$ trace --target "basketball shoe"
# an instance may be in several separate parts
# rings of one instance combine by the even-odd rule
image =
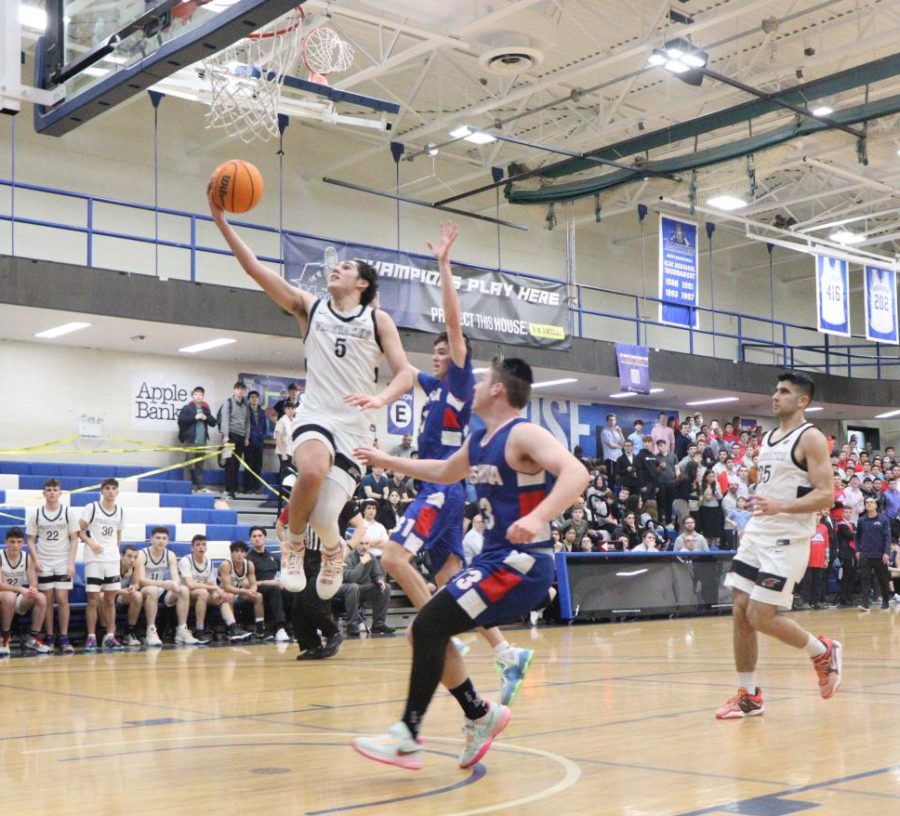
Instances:
[[[511,710],[504,705],[488,702],[489,708],[488,712],[477,720],[466,720],[463,729],[465,743],[459,758],[459,767],[468,768],[477,763],[488,751],[495,737],[503,731],[511,719]]]
[[[322,600],[330,600],[340,588],[343,582],[343,549],[339,543],[329,554],[327,550],[323,549],[320,570],[316,580],[316,587],[317,593]]]
[[[502,681],[501,696],[501,703],[505,706],[511,705],[520,691],[527,673],[534,658],[534,650],[512,647],[504,653],[502,658],[497,661],[496,665]]]
[[[716,711],[715,715],[716,719],[725,719],[742,718],[762,715],[765,712],[761,688],[757,687],[755,693],[751,695],[745,688],[740,688],[735,696],[727,700],[725,704]]]
[[[155,625],[148,625],[146,631],[144,642],[147,647],[161,647],[163,644],[159,636]]]
[[[420,770],[423,765],[422,759],[423,751],[421,744],[414,739],[406,724],[401,721],[392,726],[387,733],[376,736],[355,738],[351,743],[353,748],[365,757],[381,763],[397,766],[409,770]]]
[[[830,699],[837,690],[841,683],[842,657],[842,644],[838,641],[829,639],[819,635],[818,638],[826,648],[826,652],[812,660],[814,668],[818,676],[821,698]]]

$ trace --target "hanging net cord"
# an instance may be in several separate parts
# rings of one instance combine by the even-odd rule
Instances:
[[[265,27],[203,61],[204,76],[209,80],[212,98],[206,121],[206,128],[224,128],[229,135],[236,136],[247,142],[257,139],[267,140],[279,136],[278,113],[284,77],[292,73],[298,64],[301,50],[303,12],[298,7]]]
[[[303,40],[303,61],[311,75],[322,77],[347,70],[352,64],[354,56],[354,50],[350,44],[342,40],[334,30],[326,27],[316,27]]]

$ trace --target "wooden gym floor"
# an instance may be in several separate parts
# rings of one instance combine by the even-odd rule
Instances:
[[[808,810],[812,814],[887,814],[900,805],[900,649],[900,620],[895,612],[835,610],[795,614],[804,626],[843,640],[845,681],[834,700],[820,700],[813,671],[805,655],[763,639],[759,674],[768,711],[764,717],[716,723],[712,713],[734,690],[728,617],[513,630],[510,641],[537,649],[537,656],[508,728],[479,766],[464,772],[456,766],[462,713],[446,693],[436,697],[425,723],[426,765],[420,773],[369,763],[347,746],[351,734],[384,731],[401,713],[407,682],[408,650],[403,637],[346,642],[337,659],[296,663],[294,646],[282,651],[274,645],[13,659],[0,664],[0,794],[6,814],[176,814],[180,813],[365,814],[591,814],[748,814],[774,816]],[[473,647],[467,661],[477,687],[495,699],[498,685],[486,645],[469,635]]]

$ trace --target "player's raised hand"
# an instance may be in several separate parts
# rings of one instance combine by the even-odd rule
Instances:
[[[364,410],[380,409],[384,404],[384,399],[379,395],[369,395],[354,393],[345,396],[343,401],[346,404],[357,407]]]
[[[376,447],[372,446],[362,446],[354,450],[353,456],[365,465],[369,465],[375,467],[386,467],[387,464],[391,457]]]
[[[210,211],[214,219],[224,218],[223,210],[216,201],[213,192],[213,178],[210,178],[207,188],[207,198]]]
[[[440,262],[445,262],[449,260],[449,252],[458,235],[458,226],[452,222],[443,222],[441,225],[441,236],[439,241],[435,243],[427,240],[427,245],[436,258]]]
[[[532,542],[541,530],[546,527],[546,522],[536,518],[533,514],[529,514],[514,522],[507,530],[507,539],[514,544],[523,544]]]

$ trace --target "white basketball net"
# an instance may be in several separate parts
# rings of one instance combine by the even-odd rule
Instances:
[[[334,30],[326,27],[316,27],[303,40],[303,60],[309,72],[309,80],[324,83],[326,75],[345,71],[353,64],[354,50],[350,44],[342,40]]]
[[[303,11],[297,8],[246,38],[203,61],[205,73],[209,80],[212,98],[206,121],[206,128],[224,128],[228,134],[249,142],[255,139],[268,140],[279,136],[278,111],[284,77],[295,70],[301,53]]]

